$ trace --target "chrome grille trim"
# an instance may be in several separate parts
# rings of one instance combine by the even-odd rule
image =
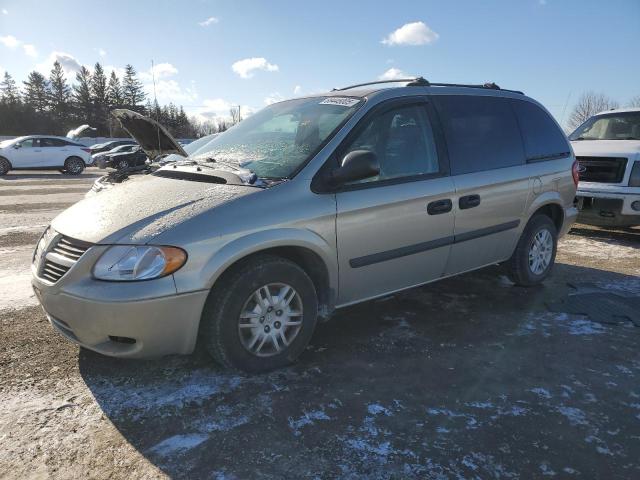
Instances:
[[[61,279],[93,244],[81,241],[59,234],[49,228],[45,231],[49,243],[42,246],[39,244],[34,254],[34,263],[37,257],[41,258],[38,267],[37,276],[43,280],[51,283],[55,283]]]

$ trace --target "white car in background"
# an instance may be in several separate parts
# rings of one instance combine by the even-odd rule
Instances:
[[[575,130],[569,137],[579,165],[578,169],[579,179],[577,194],[579,213],[577,222],[603,227],[629,227],[640,226],[640,108],[628,108],[602,112],[593,116]]]
[[[4,175],[11,170],[32,170],[55,169],[70,175],[79,175],[91,161],[90,148],[64,137],[37,135],[30,135],[0,142],[0,175]]]

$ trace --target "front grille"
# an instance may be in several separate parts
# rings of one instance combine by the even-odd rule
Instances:
[[[46,259],[41,269],[40,276],[54,283],[58,281],[58,280],[71,268]]]
[[[34,262],[36,266],[39,277],[51,283],[55,283],[61,279],[92,245],[92,244],[61,235],[49,228],[43,235],[42,239],[39,243],[34,254]]]
[[[58,241],[51,249],[50,251],[57,253],[71,260],[77,261],[91,245],[91,244],[63,236],[58,239]]]
[[[620,183],[623,179],[627,163],[627,158],[613,157],[588,157],[578,156],[577,159],[582,170],[579,174],[579,179],[586,182],[607,183]]]

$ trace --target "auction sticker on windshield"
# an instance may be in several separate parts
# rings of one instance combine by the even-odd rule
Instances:
[[[320,102],[320,104],[329,105],[338,105],[346,107],[350,107],[358,103],[361,100],[359,99],[344,97],[329,97]]]

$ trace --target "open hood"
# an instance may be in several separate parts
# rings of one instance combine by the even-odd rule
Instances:
[[[74,129],[69,131],[66,135],[66,137],[72,139],[76,139],[82,136],[82,134],[89,130],[96,131],[96,128],[92,127],[91,128],[88,124],[84,124]]]
[[[127,109],[116,109],[111,112],[114,117],[119,121],[123,129],[127,131],[139,144],[147,155],[149,159],[153,160],[159,155],[175,153],[184,157],[189,156],[180,145],[164,127],[154,120],[148,117]]]

